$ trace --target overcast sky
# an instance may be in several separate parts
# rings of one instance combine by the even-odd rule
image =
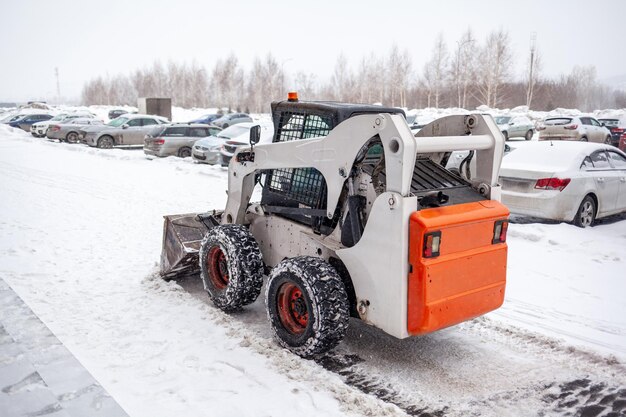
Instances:
[[[393,44],[410,51],[415,69],[419,72],[430,55],[436,35],[441,31],[450,49],[469,26],[481,42],[490,31],[503,28],[509,32],[515,54],[516,76],[523,71],[531,33],[536,32],[538,48],[543,56],[543,75],[554,76],[569,72],[576,65],[596,65],[599,79],[626,78],[626,0],[543,1],[531,0],[505,1],[458,0],[414,1],[327,0],[245,1],[126,0],[82,1],[58,0],[0,0],[0,39],[2,54],[0,69],[0,101],[23,101],[35,99],[50,99],[56,95],[55,66],[59,69],[61,92],[64,97],[78,99],[83,83],[95,76],[125,74],[151,64],[154,60],[199,63],[211,69],[217,59],[235,53],[245,68],[249,68],[254,58],[271,52],[287,73],[294,74],[300,70],[316,73],[319,80],[326,80],[332,72],[337,57],[342,51],[355,69],[361,58],[372,52],[384,56]]]

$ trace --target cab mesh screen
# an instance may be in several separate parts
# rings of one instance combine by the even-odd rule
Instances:
[[[280,142],[288,141],[296,139],[303,139],[326,136],[328,135],[331,129],[332,122],[330,116],[323,116],[312,114],[308,114],[301,112],[283,112],[280,117],[277,135],[275,141]]]
[[[269,185],[269,189],[299,203],[312,208],[321,208],[321,198],[323,193],[321,191],[325,189],[325,182],[321,173],[314,168],[283,168],[272,170],[268,178]]]

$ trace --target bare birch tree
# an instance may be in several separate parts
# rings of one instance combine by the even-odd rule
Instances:
[[[512,62],[512,54],[510,44],[510,39],[508,33],[502,29],[489,33],[485,44],[481,51],[480,56],[479,64],[477,68],[477,86],[479,97],[483,103],[490,107],[494,107],[498,105],[502,93],[501,88],[504,83],[509,80]]]
[[[457,107],[466,108],[469,88],[472,83],[472,78],[475,71],[475,62],[476,40],[473,36],[471,29],[469,27],[457,43],[451,63],[451,80],[456,91]]]

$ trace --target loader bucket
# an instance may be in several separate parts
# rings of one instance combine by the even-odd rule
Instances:
[[[170,279],[197,274],[199,273],[199,269],[198,254],[202,240],[208,230],[219,223],[213,214],[202,214],[193,213],[189,214],[184,214],[164,216],[164,225],[163,244],[160,265],[160,274],[165,279]]]

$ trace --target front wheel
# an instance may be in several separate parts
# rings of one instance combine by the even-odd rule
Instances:
[[[525,140],[529,141],[530,140],[531,140],[533,136],[533,132],[532,130],[528,130],[525,136]]]
[[[582,201],[576,214],[574,220],[574,224],[579,227],[585,228],[593,225],[595,221],[596,213],[596,204],[594,199],[588,194]]]
[[[348,297],[343,283],[337,271],[325,261],[314,257],[302,256],[284,260],[272,269],[266,289],[266,306],[268,318],[280,344],[299,356],[308,357],[326,352],[336,346],[343,338],[347,330],[349,319],[349,310]]]
[[[114,144],[113,138],[109,136],[103,136],[98,140],[97,145],[98,148],[106,149],[110,149],[113,148]]]
[[[183,147],[179,149],[178,153],[178,157],[182,158],[186,158],[191,156],[191,148],[187,147]]]
[[[213,302],[216,306],[226,312],[235,311],[255,301],[260,293],[262,285],[264,269],[260,249],[255,239],[246,227],[241,225],[220,225],[209,230],[201,244],[199,256],[201,275],[205,289]]]

